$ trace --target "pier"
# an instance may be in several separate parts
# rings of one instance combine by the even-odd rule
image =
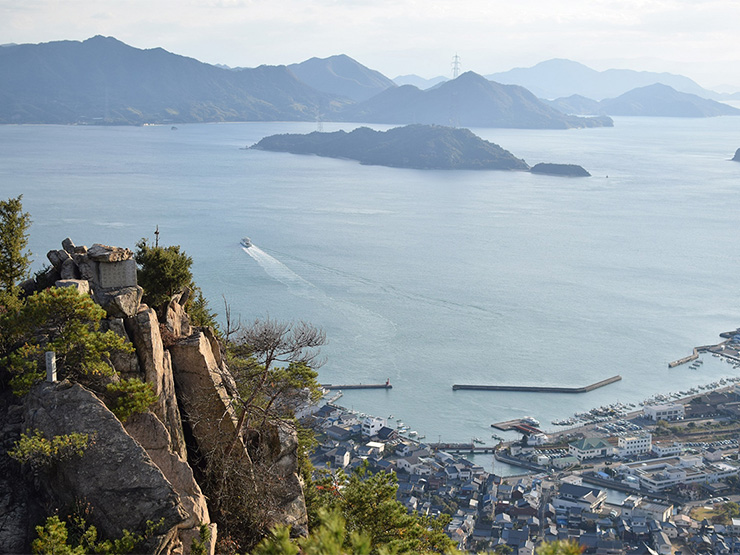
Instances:
[[[553,393],[586,393],[611,384],[621,380],[621,375],[617,375],[583,387],[534,386],[496,385],[478,385],[456,384],[452,386],[452,390],[473,390],[496,391],[542,392]]]

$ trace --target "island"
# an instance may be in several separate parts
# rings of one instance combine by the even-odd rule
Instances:
[[[732,161],[736,161],[740,162],[740,148],[738,149],[737,149],[733,158],[732,157]]]
[[[575,177],[588,177],[592,175],[580,165],[568,164],[544,163],[538,163],[530,169],[531,173]]]
[[[328,133],[314,132],[307,134],[282,134],[265,137],[250,148],[259,150],[305,154],[356,160],[363,164],[418,169],[514,170],[528,171],[529,165],[498,145],[482,139],[467,129],[430,125],[415,124],[391,129],[384,132],[361,127],[350,132],[340,131]]]

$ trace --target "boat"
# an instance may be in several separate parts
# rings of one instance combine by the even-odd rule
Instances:
[[[526,416],[520,419],[522,423],[524,423],[534,427],[538,427],[540,426],[540,422],[536,419],[530,416]]]
[[[244,248],[248,248],[252,246],[252,243],[249,237],[243,237],[241,241],[241,244]]]

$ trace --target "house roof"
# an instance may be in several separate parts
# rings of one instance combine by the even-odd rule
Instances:
[[[592,437],[590,438],[585,438],[579,439],[568,444],[579,450],[584,451],[600,449],[611,448],[611,444],[601,438]]]

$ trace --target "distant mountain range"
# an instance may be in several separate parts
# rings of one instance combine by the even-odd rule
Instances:
[[[470,71],[453,80],[441,80],[425,90],[409,85],[398,86],[385,76],[344,55],[312,59],[288,66],[262,66],[255,68],[232,68],[210,65],[157,48],[144,51],[127,45],[111,37],[97,36],[82,42],[64,41],[39,44],[3,45],[0,50],[0,123],[105,124],[127,124],[232,121],[341,121],[400,124],[423,123],[471,127],[562,128],[613,125],[609,117],[587,118],[567,115],[546,104],[522,86],[499,84]],[[563,60],[543,63],[533,68],[548,69],[554,82],[567,83],[576,68],[584,75],[606,74]],[[560,99],[559,107],[569,113],[605,113],[585,98]],[[430,80],[415,81],[426,88]],[[414,82],[413,76],[402,78]]]
[[[725,104],[691,94],[680,92],[667,85],[657,83],[651,85],[634,89],[614,98],[597,101],[578,95],[546,102],[551,106],[569,114],[594,114],[620,116],[709,117],[725,115],[740,115],[740,110]]]
[[[546,105],[523,87],[496,83],[472,72],[466,72],[457,78],[424,91],[410,85],[389,89],[362,103],[346,107],[338,115],[342,120],[373,123],[406,124],[414,123],[477,127],[546,128],[556,129],[610,126],[614,124],[609,117],[591,118],[568,116]]]
[[[525,161],[517,158],[508,151],[495,144],[482,139],[466,129],[424,125],[410,125],[379,132],[363,126],[349,133],[341,131],[331,133],[289,134],[274,135],[264,138],[250,148],[262,150],[307,154],[356,160],[363,164],[422,169],[468,169],[529,170]]]
[[[97,36],[82,42],[68,41],[0,47],[0,123],[81,123],[140,124],[150,122],[193,122],[216,121],[314,120],[317,114],[341,107],[346,101],[316,90],[299,80],[284,66],[268,66],[232,71],[173,54],[161,49],[139,50],[110,37]]]
[[[364,101],[389,88],[393,88],[397,85],[378,71],[372,70],[345,55],[338,55],[322,59],[312,58],[301,63],[288,65],[288,69],[300,80],[317,90],[335,95],[342,96],[357,102]]]
[[[519,85],[528,89],[540,98],[552,99],[570,96],[575,94],[598,100],[617,97],[630,90],[658,83],[665,84],[679,91],[698,95],[704,98],[717,99],[723,97],[718,93],[705,89],[689,78],[676,74],[620,69],[611,69],[604,71],[597,71],[577,62],[563,59],[552,59],[528,68],[517,68],[504,72],[489,74],[485,78],[502,83]]]

